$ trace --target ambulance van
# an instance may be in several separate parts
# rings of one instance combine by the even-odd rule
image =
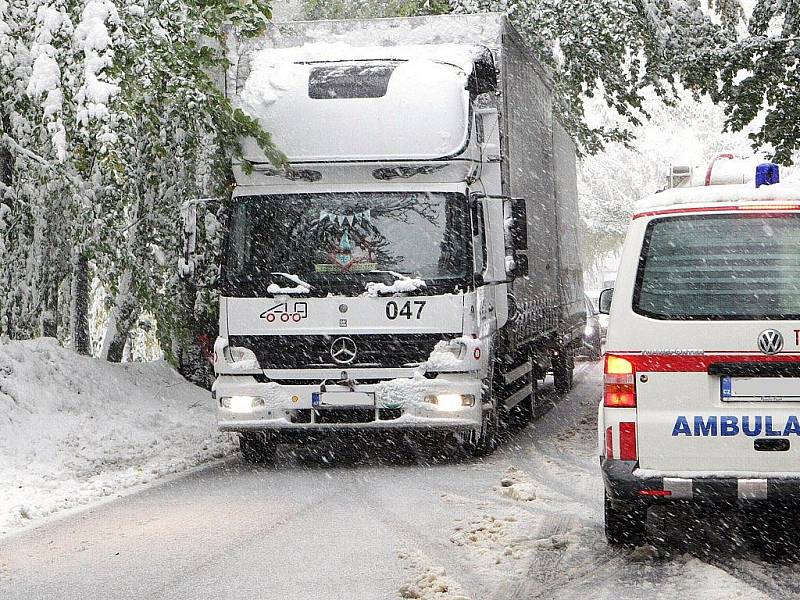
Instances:
[[[700,174],[687,171],[678,185],[637,203],[626,240],[614,289],[605,289],[600,298],[600,312],[610,312],[604,368],[604,393],[599,409],[598,441],[605,487],[605,525],[607,538],[611,544],[640,544],[645,540],[647,509],[655,503],[682,501],[742,504],[800,498],[800,185],[782,184],[776,164],[755,165],[748,182],[731,184],[731,177],[714,177],[714,163]]]

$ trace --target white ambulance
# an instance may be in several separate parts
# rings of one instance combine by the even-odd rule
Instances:
[[[604,396],[599,408],[599,445],[605,488],[606,537],[613,544],[642,544],[649,505],[677,500],[744,503],[800,496],[800,185],[780,184],[777,165],[757,165],[744,183],[731,184],[737,160],[726,160],[706,169],[674,173],[673,187],[638,203],[627,236],[614,289],[602,292],[600,310],[610,313],[605,360]]]

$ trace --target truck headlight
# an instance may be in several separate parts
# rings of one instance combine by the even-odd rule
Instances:
[[[425,396],[425,402],[436,405],[439,410],[446,411],[455,411],[465,407],[472,407],[475,403],[475,399],[474,395],[468,394],[457,394],[449,393],[447,394],[433,394]]]
[[[586,325],[584,331],[584,336],[586,337],[590,336],[594,333],[595,329],[594,326],[590,325]]]
[[[220,398],[220,406],[233,412],[242,414],[251,413],[254,409],[265,407],[265,401],[263,397],[251,396],[233,396],[229,397],[224,397]]]

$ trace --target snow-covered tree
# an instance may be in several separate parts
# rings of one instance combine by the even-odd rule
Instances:
[[[693,76],[692,59],[697,59],[696,51],[720,47],[734,35],[729,27],[714,22],[710,15],[700,9],[699,0],[497,0],[450,0],[456,12],[498,11],[506,13],[553,73],[555,82],[556,110],[559,119],[578,142],[583,153],[592,154],[600,151],[606,142],[631,141],[633,129],[648,119],[644,94],[654,92],[664,101],[673,100],[676,77]],[[585,105],[592,97],[599,97],[621,117],[611,124],[589,124]],[[719,0],[723,4],[738,4],[738,0]]]
[[[451,8],[448,0],[305,0],[304,5],[305,13],[309,19],[330,19],[384,17],[398,17],[448,13]]]
[[[713,104],[709,97],[699,101],[693,100],[688,92],[682,90],[679,94],[681,101],[674,106],[664,105],[651,95],[646,98],[645,105],[651,116],[647,123],[633,130],[634,140],[628,144],[608,143],[603,152],[585,157],[580,161],[579,188],[584,229],[584,267],[588,270],[595,269],[604,263],[605,255],[616,252],[621,246],[629,225],[635,202],[666,187],[668,171],[671,165],[705,165],[718,154],[729,153],[746,157],[752,153],[748,136],[753,127],[737,133],[724,131],[725,115],[722,107]],[[615,114],[596,99],[587,107],[601,123],[613,122]]]
[[[749,18],[746,32],[736,42],[718,49],[704,59],[710,67],[699,75],[695,88],[709,93],[716,101],[724,103],[727,117],[726,126],[733,131],[743,130],[753,122],[759,126],[750,136],[755,147],[767,148],[778,163],[791,164],[794,160],[794,155],[800,147],[800,21],[800,3],[788,0],[756,0]]]
[[[88,310],[91,278],[99,278],[110,293],[110,317],[102,348],[103,356],[119,361],[128,333],[142,311],[170,313],[174,318],[159,323],[159,335],[179,349],[190,345],[195,298],[184,300],[177,295],[191,291],[177,285],[176,266],[180,247],[180,204],[197,195],[220,195],[228,189],[230,157],[237,155],[241,136],[254,137],[277,163],[282,158],[256,122],[232,107],[215,83],[225,64],[223,34],[229,27],[246,36],[262,30],[271,15],[264,0],[243,3],[233,0],[0,0],[0,245],[0,334],[22,338],[43,333],[67,338],[71,326],[73,345],[88,350]],[[176,308],[189,306],[191,314],[174,315]]]

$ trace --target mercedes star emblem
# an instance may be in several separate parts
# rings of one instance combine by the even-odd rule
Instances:
[[[339,364],[350,364],[355,360],[357,353],[357,344],[349,337],[339,337],[332,342],[330,349],[330,353],[334,361]]]

